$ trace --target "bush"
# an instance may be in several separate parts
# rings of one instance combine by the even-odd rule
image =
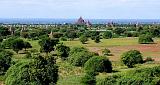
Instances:
[[[85,44],[88,40],[88,38],[84,35],[82,35],[79,39],[82,44]]]
[[[138,43],[139,42],[141,44],[149,44],[154,42],[151,36],[149,35],[142,35],[140,36],[139,37]]]
[[[112,72],[112,65],[110,61],[108,61],[110,60],[105,57],[97,56],[95,56],[91,58],[85,63],[85,67],[84,65],[85,70],[91,72],[89,71],[93,72],[91,71],[96,72]]]
[[[13,53],[10,53],[12,52],[2,50],[0,53],[0,75],[4,74],[8,69],[11,65],[12,63],[12,59]]]
[[[67,38],[66,37],[62,37],[61,36],[60,41],[67,41]]]
[[[75,53],[84,51],[88,51],[86,48],[82,47],[73,47],[70,52],[69,54],[71,55]]]
[[[130,50],[130,51],[123,53],[122,57],[121,55],[121,60],[127,67],[132,68],[135,64],[142,63],[143,63],[143,60],[142,55],[139,51],[135,50]]]
[[[111,51],[110,50],[105,48],[102,52],[104,56],[106,56],[110,55]]]
[[[82,83],[85,85],[96,85],[96,78],[94,72],[89,72],[87,73],[82,77],[81,82]]]
[[[13,40],[13,41],[11,46],[13,50],[17,53],[24,48],[24,41],[21,39],[17,39]]]
[[[91,53],[87,51],[82,51],[80,52],[75,52],[69,56],[69,61],[72,65],[77,66],[84,66],[85,62],[87,62],[87,60],[88,60],[93,56],[92,53]]]
[[[100,41],[100,36],[96,36],[94,42],[99,43]]]
[[[106,31],[103,35],[103,38],[106,39],[112,38],[112,33],[110,31]]]
[[[156,66],[156,67],[147,68],[143,68],[134,70],[126,71],[128,72],[123,72],[119,74],[117,74],[110,76],[106,77],[106,78],[99,81],[98,81],[97,85],[159,85],[160,80],[159,75],[160,77],[160,66]]]
[[[61,44],[56,46],[57,53],[58,57],[59,55],[61,59],[62,58],[64,61],[69,55],[70,48],[62,44]]]
[[[143,61],[146,62],[154,61],[155,60],[150,57],[148,57]]]
[[[56,62],[54,58],[55,57],[51,57],[45,58],[41,56],[36,57],[34,60],[22,61],[21,61],[14,65],[10,67],[5,76],[6,77],[5,81],[5,85],[56,85],[56,83],[58,79],[58,65],[57,67]]]

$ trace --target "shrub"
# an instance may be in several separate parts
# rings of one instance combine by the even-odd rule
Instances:
[[[108,58],[99,56],[95,56],[91,58],[86,62],[84,67],[86,71],[100,72],[112,72],[112,65]]]
[[[75,52],[69,56],[69,61],[72,65],[77,66],[84,66],[85,62],[87,62],[87,60],[88,60],[93,56],[92,53],[91,53],[87,51],[82,51],[80,52]]]
[[[56,62],[54,58],[55,57],[51,57],[45,58],[41,56],[36,57],[34,60],[25,61],[21,61],[10,67],[5,76],[6,77],[5,81],[5,85],[56,85],[56,83],[58,79],[58,65],[57,67]]]
[[[104,31],[103,38],[106,39],[112,38],[112,33],[110,31],[106,31],[105,33]]]
[[[95,73],[93,72],[89,72],[87,73],[82,77],[81,82],[82,83],[85,85],[96,85],[96,80]]]
[[[104,79],[98,81],[97,85],[159,85],[160,80],[159,75],[160,77],[160,66],[156,66],[156,67],[145,68],[135,69],[137,70],[132,70],[124,72],[110,76],[108,76]]]
[[[149,44],[154,42],[151,36],[150,35],[146,35],[142,34],[144,35],[139,36],[139,38],[138,42],[141,44]]]
[[[17,39],[13,40],[13,41],[11,46],[13,50],[17,53],[24,48],[24,41],[21,39]]]
[[[57,53],[58,57],[59,55],[61,59],[62,58],[64,61],[69,55],[70,48],[62,44],[61,44],[56,46]]]
[[[122,57],[121,55],[121,60],[127,67],[132,68],[135,64],[142,63],[143,63],[143,60],[142,55],[139,51],[135,50],[130,50],[130,51],[123,53]]]
[[[59,40],[55,39],[46,38],[42,39],[39,41],[39,43],[40,47],[41,46],[40,50],[41,52],[45,52],[47,54],[51,52],[52,51],[54,51],[54,45],[55,47],[57,43],[58,45]]]
[[[94,42],[99,43],[100,41],[100,36],[96,36]]]
[[[88,38],[84,35],[82,35],[79,39],[82,44],[85,44],[88,40]]]
[[[151,58],[153,57],[148,57],[143,61],[146,62],[154,61],[155,60]]]
[[[110,50],[105,48],[102,52],[104,56],[106,56],[110,55],[111,51]]]
[[[10,66],[11,66],[13,53],[10,53],[12,52],[2,50],[0,53],[0,75],[4,74],[8,69]]]
[[[60,41],[67,41],[67,38],[66,37],[62,37],[61,36]]]
[[[70,52],[69,54],[72,55],[74,53],[85,51],[89,51],[85,48],[83,47],[73,47]]]
[[[25,50],[29,48],[32,48],[31,44],[28,42],[24,42],[24,48]]]

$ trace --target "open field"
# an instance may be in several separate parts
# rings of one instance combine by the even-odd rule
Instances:
[[[101,42],[99,43],[98,44],[91,40],[86,43],[88,44],[80,44],[82,43],[78,40],[68,41],[63,41],[64,44],[70,47],[81,46],[88,48],[89,50],[100,54],[101,56],[102,54],[102,49],[107,48],[111,50],[112,56],[107,56],[112,62],[113,70],[117,72],[109,73],[102,73],[97,76],[97,80],[100,79],[101,79],[108,75],[111,75],[128,70],[132,70],[138,68],[149,67],[158,65],[159,64],[155,63],[160,61],[160,39],[157,38],[153,40],[155,40],[155,44],[147,44],[141,45],[143,44],[138,44],[138,38],[114,38],[112,39],[101,39]],[[59,65],[59,79],[57,84],[60,85],[81,85],[80,80],[84,73],[83,69],[79,67],[72,66],[68,63],[66,62],[62,62],[58,60],[57,64]],[[142,55],[143,53],[144,58],[149,56],[156,60],[154,61],[156,62],[149,63],[141,65],[136,65],[136,68],[132,68],[128,69],[127,67],[122,64],[121,65],[120,58],[121,54],[131,49],[135,49],[141,51]],[[29,49],[30,50],[39,50],[40,48],[40,47],[37,40],[33,40],[25,39],[23,40],[28,41],[32,44],[33,48]],[[19,59],[24,60],[22,56],[25,56],[25,54],[23,54],[23,51],[18,54],[14,53],[14,59]]]

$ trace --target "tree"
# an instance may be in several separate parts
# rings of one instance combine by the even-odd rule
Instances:
[[[39,45],[41,46],[40,50],[42,51],[40,52],[45,52],[47,54],[51,52],[52,51],[54,51],[54,45],[55,47],[57,43],[58,45],[59,40],[57,39],[43,38],[45,39],[43,39],[39,41]]]
[[[9,29],[5,27],[0,26],[0,36],[5,36],[10,35]]]
[[[123,28],[115,28],[113,31],[115,34],[120,35],[125,32],[125,29]]]
[[[41,56],[37,56],[34,60],[24,61],[20,61],[14,65],[10,67],[5,76],[6,76],[5,83],[5,85],[56,85],[56,83],[58,79],[58,66],[56,65],[56,61],[53,56],[49,56],[48,58],[45,58]]]
[[[24,41],[21,39],[17,39],[13,40],[13,41],[11,46],[14,51],[18,54],[18,52],[24,48]]]
[[[62,44],[56,46],[57,53],[58,57],[59,55],[64,61],[69,55],[70,48]]]
[[[108,39],[112,38],[112,33],[110,31],[106,31],[105,33],[104,31],[103,37],[104,39]]]
[[[29,33],[27,32],[22,32],[20,33],[21,37],[26,38],[30,37],[29,36]]]
[[[1,52],[0,50],[0,75],[4,74],[8,69],[11,65],[12,63],[11,64],[12,60],[13,53],[9,51],[2,50]]]
[[[12,42],[18,38],[16,37],[11,37],[9,38],[5,39],[7,40],[3,40],[2,44],[3,48],[10,48],[11,50],[12,46]]]
[[[99,43],[100,41],[100,36],[96,36],[94,42]]]
[[[127,67],[132,68],[133,68],[135,64],[142,63],[143,63],[143,60],[142,55],[139,51],[135,50],[131,50],[129,51],[128,51],[122,54],[121,59],[121,60]]]
[[[82,35],[79,39],[82,44],[85,44],[88,40],[88,38],[84,35]]]
[[[149,44],[154,42],[154,41],[151,36],[146,34],[147,35],[144,34],[142,35],[140,35],[139,38],[138,42],[141,44]]]
[[[29,48],[32,48],[31,44],[28,42],[24,42],[24,48],[25,50]]]
[[[93,54],[87,51],[82,51],[80,52],[75,52],[69,56],[69,59],[68,59],[71,64],[75,66],[84,66],[85,62],[87,62],[93,55]]]
[[[95,56],[91,58],[85,63],[84,68],[86,71],[93,72],[112,72],[112,65],[108,58],[100,56]]]

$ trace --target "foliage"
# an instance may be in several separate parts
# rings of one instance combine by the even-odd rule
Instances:
[[[105,48],[102,52],[104,56],[106,56],[110,55],[111,51],[110,50]]]
[[[89,71],[93,72],[91,71],[96,72],[112,72],[112,65],[108,58],[100,56],[95,56],[91,58],[85,63],[84,69],[85,67],[85,70],[91,72]]]
[[[62,44],[60,44],[56,46],[57,55],[60,56],[64,61],[69,55],[70,48]]]
[[[100,41],[100,36],[96,36],[94,42],[99,43]]]
[[[84,66],[85,62],[87,62],[87,60],[89,60],[93,55],[93,54],[89,52],[84,50],[85,51],[75,52],[71,54],[70,53],[69,59],[68,59],[71,64],[75,66]]]
[[[154,42],[151,36],[149,35],[143,35],[139,36],[139,38],[138,42],[141,44],[146,44],[153,43]]]
[[[143,68],[129,71],[118,74],[117,74],[110,76],[106,77],[106,78],[99,81],[98,81],[97,85],[159,85],[160,81],[160,77],[159,79],[160,73],[159,74],[160,70],[160,66],[156,66],[156,67],[147,68]]]
[[[135,50],[132,50],[128,51],[122,54],[121,59],[121,60],[126,66],[130,68],[134,67],[135,64],[143,63],[143,60],[142,55],[139,51]]]
[[[115,28],[113,31],[115,34],[120,35],[125,32],[125,29],[123,28]]]
[[[6,40],[3,40],[2,45],[4,48],[12,48],[12,42],[16,39],[18,38],[16,37],[9,37],[11,38],[7,38]]]
[[[36,57],[33,61],[21,61],[14,65],[10,68],[9,69],[6,74],[5,85],[55,85],[58,79],[58,68],[56,64],[56,62],[54,58],[55,57],[51,57],[45,58],[41,56]]]
[[[93,72],[87,72],[81,79],[81,83],[83,83],[85,85],[96,85],[96,80],[95,73]]]
[[[25,50],[29,48],[32,48],[31,44],[28,42],[24,42],[24,48]]]
[[[13,50],[17,53],[24,48],[24,41],[21,39],[15,39],[14,41],[13,39],[12,45],[13,46],[11,46]]]
[[[86,48],[82,47],[74,47],[71,49],[69,54],[72,55],[75,53],[84,51],[87,52],[88,50]]]
[[[146,62],[154,61],[155,60],[151,58],[153,57],[148,57],[143,61]]]
[[[49,52],[54,51],[54,45],[55,47],[57,43],[58,45],[59,40],[55,39],[46,38],[42,39],[39,41],[39,43],[40,47],[41,45],[41,50],[40,48],[41,52],[51,53]]]
[[[112,38],[112,33],[110,31],[106,31],[105,33],[104,31],[103,37],[104,39],[108,39]]]
[[[81,35],[79,39],[82,44],[85,44],[88,40],[88,38],[84,35],[82,35],[82,37]]]
[[[0,26],[0,36],[5,36],[10,35],[10,33],[8,29],[8,28]]]
[[[12,63],[12,59],[13,53],[12,53],[9,51],[2,50],[1,52],[0,50],[0,75],[4,74],[8,69],[11,65]]]

